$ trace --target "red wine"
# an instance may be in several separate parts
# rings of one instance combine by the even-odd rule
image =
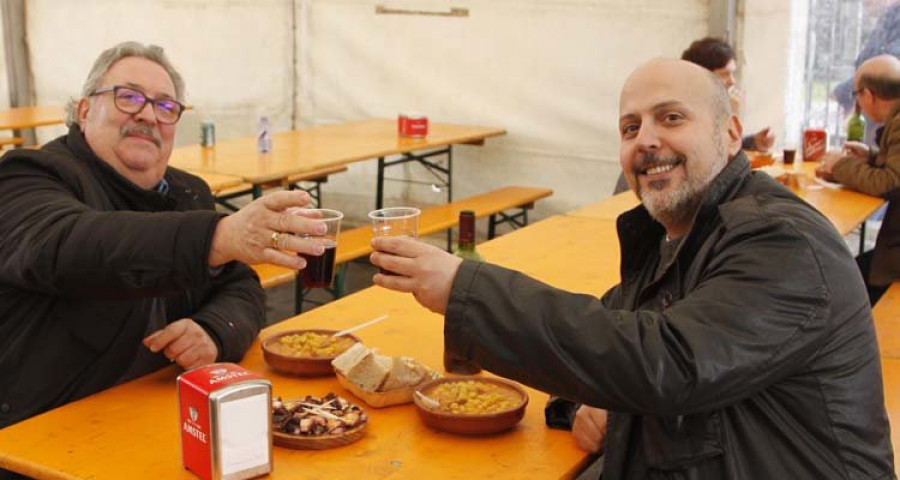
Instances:
[[[319,256],[310,255],[301,253],[299,255],[306,259],[307,265],[304,269],[300,271],[300,277],[304,287],[309,288],[327,288],[331,286],[333,281],[336,249],[336,242],[332,240],[323,240],[325,248],[324,253]]]

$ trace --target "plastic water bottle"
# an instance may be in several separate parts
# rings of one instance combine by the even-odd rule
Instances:
[[[271,126],[269,122],[269,118],[266,116],[261,116],[257,126],[257,149],[259,153],[267,153],[272,151],[272,137]]]

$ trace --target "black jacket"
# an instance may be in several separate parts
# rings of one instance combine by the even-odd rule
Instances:
[[[557,290],[516,272],[490,265],[464,262],[454,281],[445,322],[445,342],[450,355],[471,359],[493,372],[578,402],[610,410],[604,479],[864,479],[893,478],[893,459],[883,399],[879,356],[867,295],[858,270],[841,238],[827,219],[763,173],[752,173],[743,154],[733,158],[711,185],[692,227],[667,265],[657,266],[664,229],[640,206],[618,218],[622,282],[601,299]]]
[[[215,212],[212,194],[201,179],[173,168],[167,169],[168,195],[140,189],[94,155],[77,127],[38,151],[13,150],[0,159],[0,397],[0,428],[111,386],[120,380],[141,346],[154,302],[158,313],[161,301],[167,323],[189,316],[209,333],[219,348],[219,361],[238,361],[264,324],[264,294],[251,268],[233,261],[216,274],[209,269],[208,258],[213,232],[222,215]]]

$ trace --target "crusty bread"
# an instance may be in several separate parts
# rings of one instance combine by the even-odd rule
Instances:
[[[332,366],[346,376],[350,369],[357,365],[365,356],[369,355],[371,351],[361,343],[354,343],[352,346],[332,360]]]
[[[378,354],[376,350],[368,348],[358,342],[333,360],[331,365],[343,376],[364,390],[371,392],[384,392],[417,386],[440,376],[410,357],[392,357]]]
[[[427,373],[426,369],[416,361],[409,357],[393,357],[392,367],[382,387],[382,391],[387,391],[419,385],[423,380]]]
[[[374,350],[369,349],[358,343],[333,360],[332,364],[341,374],[367,391],[376,391],[381,387],[392,367],[391,357],[377,354]]]

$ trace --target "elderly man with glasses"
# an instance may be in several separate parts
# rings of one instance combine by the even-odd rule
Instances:
[[[0,163],[0,328],[0,428],[163,367],[173,362],[186,369],[217,361],[239,361],[264,323],[264,294],[252,270],[243,263],[273,263],[299,269],[306,264],[296,253],[322,254],[322,246],[289,234],[324,232],[323,222],[301,216],[294,208],[309,205],[309,196],[302,192],[278,192],[259,199],[232,215],[217,214],[209,188],[200,178],[168,166],[177,123],[183,111],[184,83],[159,47],[128,42],[102,52],[89,73],[81,99],[70,104],[69,132],[36,151],[18,150],[7,153]]]
[[[854,75],[852,95],[862,111],[880,126],[876,131],[876,145],[872,147],[860,142],[846,142],[842,152],[829,152],[823,157],[821,169],[826,175],[830,174],[841,184],[870,195],[886,197],[889,203],[874,249],[859,256],[857,261],[866,283],[871,303],[875,304],[895,279],[900,278],[900,187],[900,59],[889,53],[870,58],[861,64]]]

